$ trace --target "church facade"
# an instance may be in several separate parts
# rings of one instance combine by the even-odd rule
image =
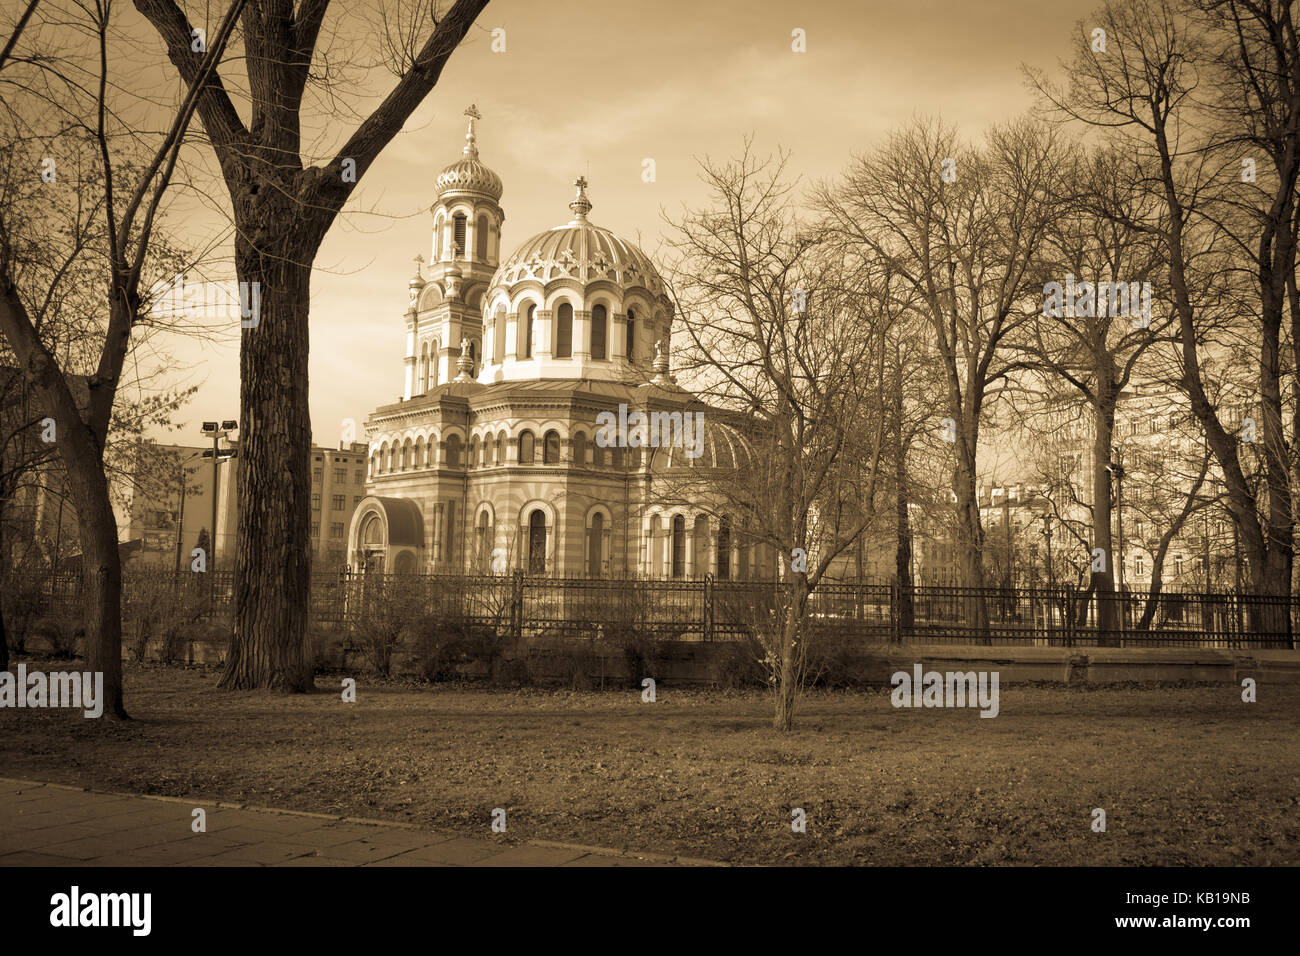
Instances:
[[[357,572],[524,572],[564,577],[765,578],[776,563],[704,500],[683,499],[682,488],[703,488],[744,468],[753,456],[743,420],[699,401],[669,375],[667,351],[674,311],[656,266],[637,246],[591,221],[585,180],[579,177],[567,221],[532,237],[502,257],[503,183],[478,155],[473,106],[463,154],[437,177],[429,263],[419,257],[408,293],[402,396],[374,410],[366,424],[368,447],[367,496],[354,513],[348,535],[349,566]]]

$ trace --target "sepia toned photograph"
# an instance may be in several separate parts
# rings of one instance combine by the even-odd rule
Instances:
[[[1260,925],[1258,883],[1300,864],[1300,581],[1295,562],[1300,496],[1300,4],[1292,0],[869,0],[598,3],[561,0],[5,0],[0,15],[0,869],[31,931],[95,930],[89,939],[195,939],[178,900],[229,891],[213,868],[239,867],[250,920],[339,898],[416,908],[431,890],[355,869],[467,867],[448,888],[535,891],[536,870],[554,871],[553,893],[663,891],[646,870],[674,869],[694,896],[795,867],[925,920],[924,893],[990,906],[1003,898],[1109,936],[1177,928],[1223,942]]]

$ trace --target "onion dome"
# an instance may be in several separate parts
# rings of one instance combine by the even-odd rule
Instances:
[[[503,193],[503,183],[500,177],[480,160],[476,144],[475,121],[482,116],[475,106],[471,105],[465,112],[469,119],[465,145],[462,158],[446,167],[436,179],[437,193],[439,200],[450,197],[465,196],[488,199],[498,203]]]

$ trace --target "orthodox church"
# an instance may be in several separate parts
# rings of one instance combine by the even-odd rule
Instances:
[[[502,257],[503,180],[479,158],[475,125],[481,114],[471,105],[463,155],[437,175],[430,262],[418,256],[404,318],[406,335],[401,398],[375,409],[366,423],[369,459],[366,496],[354,512],[348,535],[349,566],[356,572],[524,572],[564,577],[749,578],[771,562],[715,509],[683,505],[677,474],[704,475],[724,480],[753,458],[742,420],[699,401],[670,376],[667,354],[674,309],[653,261],[634,244],[591,221],[586,179],[577,178],[568,221],[535,235]],[[696,422],[696,437],[658,442],[601,423],[637,421]]]

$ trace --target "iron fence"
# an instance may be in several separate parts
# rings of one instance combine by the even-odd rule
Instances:
[[[830,583],[817,587],[807,598],[806,627],[815,635],[849,641],[1050,646],[1111,646],[1245,648],[1293,648],[1300,597],[1164,591],[1153,598],[1144,593],[1100,595],[1072,588],[971,588],[874,582],[863,584]],[[502,574],[352,575],[345,572],[315,574],[310,592],[309,621],[318,627],[363,627],[372,622],[422,614],[510,634],[639,632],[687,640],[723,640],[756,632],[784,611],[794,592],[788,583],[769,581],[668,580],[632,578],[554,578],[514,572]],[[189,605],[190,618],[230,626],[234,612],[234,580],[232,571],[182,572],[128,571],[124,581],[124,616],[129,620],[154,592],[168,593]],[[82,605],[79,577],[70,574],[8,582],[5,612],[34,617],[53,615],[76,621]]]

